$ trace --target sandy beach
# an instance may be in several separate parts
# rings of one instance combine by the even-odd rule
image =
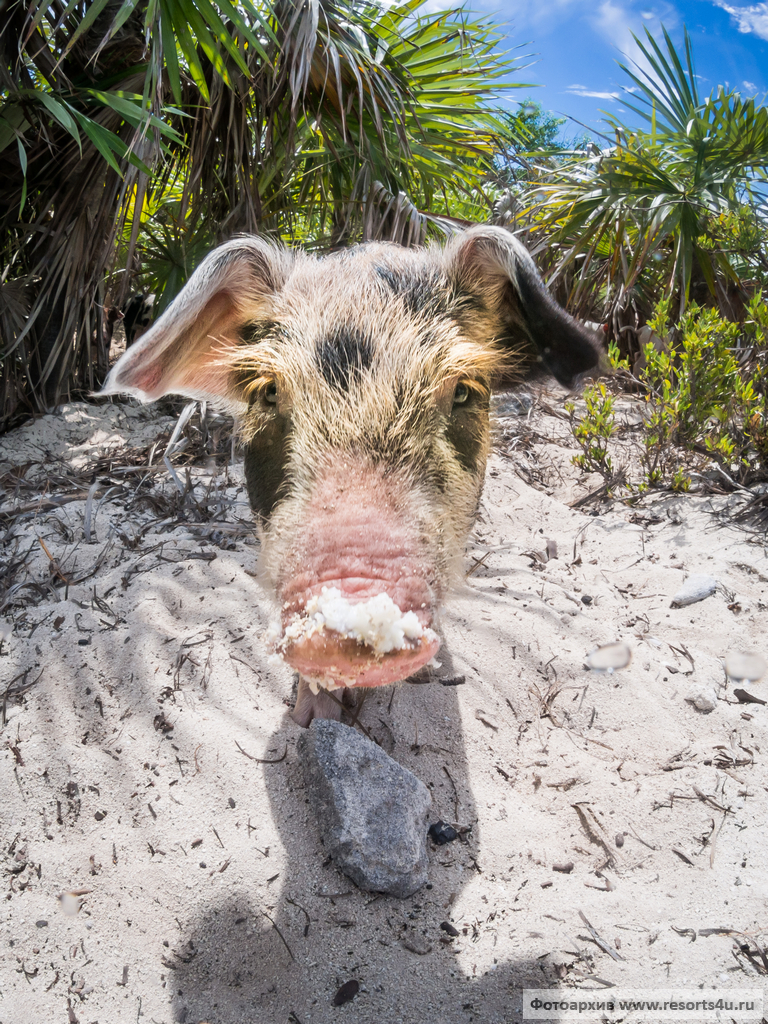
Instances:
[[[264,639],[274,610],[258,579],[259,543],[249,514],[240,459],[232,461],[226,423],[192,419],[187,449],[170,455],[182,492],[162,461],[179,409],[113,404],[67,406],[0,438],[2,544],[0,824],[4,896],[0,918],[0,1023],[5,1024],[262,1024],[409,1024],[519,1021],[522,987],[603,992],[611,987],[763,989],[766,974],[767,904],[768,685],[727,680],[722,663],[728,653],[768,652],[768,563],[764,536],[731,523],[726,499],[701,494],[652,496],[636,507],[598,498],[570,507],[603,483],[575,469],[561,391],[535,392],[531,410],[504,399],[481,509],[463,564],[465,577],[442,611],[440,664],[424,681],[371,691],[359,721],[382,748],[430,787],[431,817],[455,824],[459,840],[430,850],[429,886],[404,901],[359,890],[327,860],[305,797],[292,706],[292,671],[271,659]],[[584,667],[591,650],[615,641],[631,648],[631,665],[611,674]],[[712,576],[718,590],[700,603],[674,609],[671,599],[691,573]],[[353,1000],[334,1007],[334,995],[350,979],[360,983]],[[761,701],[740,703],[738,687]]]

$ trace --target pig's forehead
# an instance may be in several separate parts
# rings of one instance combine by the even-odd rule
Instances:
[[[273,299],[272,314],[281,327],[283,336],[308,344],[313,342],[324,345],[338,338],[343,344],[352,335],[365,338],[369,345],[389,347],[399,339],[406,345],[418,339],[422,345],[446,343],[464,333],[471,317],[473,335],[477,336],[478,316],[484,312],[476,307],[469,309],[473,299],[451,288],[444,274],[440,250],[408,250],[392,245],[373,243],[330,256],[299,258],[280,292]]]
[[[364,302],[363,308],[391,306],[393,297],[408,296],[411,310],[418,313],[420,302],[426,309],[431,296],[445,293],[445,282],[441,273],[441,262],[428,250],[409,251],[380,244],[360,245],[351,250],[323,257],[306,257],[298,259],[284,286],[282,294],[285,301],[299,305],[308,303],[319,309],[348,308],[350,301]]]
[[[439,381],[463,373],[485,376],[495,372],[501,356],[495,345],[497,332],[491,315],[476,306],[470,309],[471,297],[457,294],[445,277],[441,250],[407,250],[384,244],[370,244],[327,257],[297,256],[287,280],[271,300],[262,323],[255,322],[245,336],[250,343],[245,362],[262,373],[273,372],[298,387],[302,381],[312,389],[322,380],[335,391],[346,392],[366,383]]]
[[[445,320],[427,322],[411,314],[400,304],[390,302],[389,306],[367,304],[360,298],[339,306],[332,301],[307,304],[286,302],[284,315],[277,314],[279,340],[269,348],[271,367],[285,378],[313,382],[319,375],[328,385],[346,391],[352,382],[374,379],[381,383],[390,378],[394,381],[421,377],[436,360],[441,363],[450,359],[451,353],[463,351],[461,335],[455,323]]]

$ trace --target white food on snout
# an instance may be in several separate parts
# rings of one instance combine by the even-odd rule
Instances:
[[[307,682],[311,692],[316,696],[321,688],[330,691],[337,689],[344,689],[345,683],[338,683],[333,679],[328,676],[323,678],[307,678]]]
[[[393,651],[412,648],[415,641],[425,640],[430,643],[438,639],[433,630],[423,626],[414,611],[403,612],[385,592],[361,602],[349,601],[337,587],[323,587],[321,593],[309,600],[303,614],[296,614],[275,645],[279,655],[288,644],[307,639],[318,633],[331,632],[369,647],[375,656],[382,656]],[[329,690],[345,685],[331,678],[315,679],[306,680],[315,694],[319,686]]]
[[[285,630],[279,646],[284,647],[286,643],[310,637],[320,631],[332,631],[370,647],[377,656],[407,648],[416,640],[425,639],[431,642],[437,638],[432,630],[423,626],[414,611],[403,612],[385,592],[361,602],[355,603],[344,597],[336,587],[323,587],[321,593],[308,601],[304,615],[297,614]]]

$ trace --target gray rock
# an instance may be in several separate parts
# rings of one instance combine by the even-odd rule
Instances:
[[[700,711],[708,713],[716,709],[718,698],[717,693],[713,687],[705,687],[701,689],[694,689],[686,696],[685,700],[691,703]]]
[[[526,416],[533,406],[533,398],[531,394],[519,391],[514,393],[501,393],[492,396],[491,401],[492,407],[498,418]]]
[[[428,861],[426,849],[426,814],[431,802],[430,793],[424,784],[358,731],[335,721],[315,719],[299,739],[298,748],[302,759],[306,791],[317,818],[324,846],[338,867],[362,889],[403,897],[411,895],[427,882]]]

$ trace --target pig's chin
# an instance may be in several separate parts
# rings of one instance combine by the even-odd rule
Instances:
[[[412,674],[432,659],[440,646],[440,640],[433,634],[408,642],[406,647],[379,655],[368,645],[328,630],[322,630],[300,639],[286,643],[282,652],[283,659],[310,683],[322,688],[351,687],[359,686],[372,687],[395,683]]]

